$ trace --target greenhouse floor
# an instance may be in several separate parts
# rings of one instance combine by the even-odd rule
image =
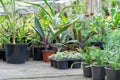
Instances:
[[[29,61],[24,64],[9,64],[5,62],[0,61],[0,80],[90,80],[92,79],[87,79],[83,78],[82,71],[82,69],[78,68],[80,69],[58,69],[51,67],[49,62],[46,63],[41,61],[33,61],[31,60]]]

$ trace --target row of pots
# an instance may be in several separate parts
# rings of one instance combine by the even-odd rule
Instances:
[[[92,76],[92,80],[120,80],[120,76],[119,78],[120,74],[120,70],[113,70],[110,68],[105,67],[107,68],[99,66],[89,66],[89,64],[82,64],[83,66],[83,73],[84,77],[88,77],[91,78]]]
[[[56,51],[54,50],[45,50],[45,48],[43,47],[32,47],[33,59],[33,60],[38,61],[44,60],[42,61],[46,62],[50,62],[49,56],[56,53]]]
[[[2,60],[8,62],[6,63],[10,63],[17,64],[24,63],[29,60],[30,52],[31,54],[31,49],[32,49],[32,53],[34,54],[32,54],[33,60],[38,60],[36,61],[41,60],[45,61],[43,62],[48,62],[51,60],[47,57],[51,55],[51,54],[55,54],[55,51],[51,50],[45,50],[44,47],[38,47],[28,48],[29,47],[25,44],[5,44],[5,48],[4,49],[0,49],[0,59],[4,59]]]

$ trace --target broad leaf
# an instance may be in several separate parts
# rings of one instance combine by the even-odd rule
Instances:
[[[36,17],[35,18],[35,26],[37,30],[37,31],[42,37],[43,38],[45,39],[45,35],[42,27],[40,23]]]

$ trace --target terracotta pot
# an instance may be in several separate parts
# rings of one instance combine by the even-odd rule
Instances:
[[[50,55],[55,54],[56,51],[52,50],[44,50],[42,51],[43,57],[43,61],[46,62],[50,62],[49,56],[52,56]]]

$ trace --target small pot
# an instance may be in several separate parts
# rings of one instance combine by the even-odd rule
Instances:
[[[32,53],[33,51],[33,60],[38,61],[44,60],[42,58],[42,50],[46,49],[43,47],[33,47],[32,51],[33,49]]]
[[[107,80],[120,80],[120,70],[114,70],[110,68],[106,68],[106,74]]]
[[[91,67],[92,71],[92,80],[105,80],[105,68],[102,66],[93,66]]]
[[[82,63],[83,69],[83,75],[84,77],[88,77],[91,78],[92,76],[91,68],[90,64],[84,63]],[[88,66],[89,66],[89,67],[88,68]]]
[[[50,50],[43,50],[42,53],[43,57],[43,61],[46,62],[50,62],[49,56],[52,56],[50,55],[55,54],[56,51]]]
[[[68,61],[64,60],[58,60],[57,63],[57,68],[60,69],[65,69],[69,68],[68,65]]]
[[[56,68],[57,68],[57,61],[53,59],[50,59],[50,62],[51,66],[52,66]]]

